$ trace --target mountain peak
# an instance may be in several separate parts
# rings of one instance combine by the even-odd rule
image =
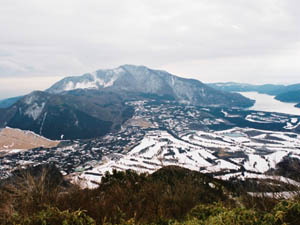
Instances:
[[[47,92],[52,93],[59,93],[76,89],[92,89],[101,91],[108,90],[117,93],[125,92],[136,93],[144,95],[154,95],[163,98],[172,99],[179,102],[197,105],[213,105],[236,106],[248,106],[252,105],[252,102],[238,94],[230,93],[225,94],[209,87],[197,80],[181,78],[164,71],[151,69],[143,65],[124,64],[114,69],[98,70],[92,73],[88,73],[81,76],[73,77],[68,77],[58,82],[48,89]]]
[[[149,68],[143,65],[139,65],[129,64],[125,64],[120,66],[117,68],[132,69],[149,69]]]
[[[78,89],[95,89],[99,90],[107,88],[114,86],[115,81],[119,80],[124,83],[130,83],[133,79],[150,73],[150,69],[148,67],[141,65],[125,64],[113,69],[104,69],[106,70],[100,69],[95,71],[91,73],[87,73],[80,76],[67,77],[56,83],[46,91],[50,93],[58,93],[71,90]],[[126,84],[125,87],[126,90]]]

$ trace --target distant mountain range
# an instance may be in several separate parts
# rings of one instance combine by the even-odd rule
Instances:
[[[226,82],[228,83],[212,83],[206,84],[209,86],[218,90],[220,90],[230,92],[245,92],[254,91],[259,93],[271,95],[275,96],[275,100],[276,99],[280,101],[285,102],[299,103],[295,106],[300,108],[300,84],[286,85],[275,85],[271,84],[259,85],[246,84],[242,83]]]
[[[271,84],[257,85],[242,83],[229,82],[225,82],[223,83],[208,83],[207,85],[216,89],[219,90],[231,92],[246,92],[253,91],[264,94],[273,95],[278,95],[287,92],[300,90],[300,82],[299,84],[287,85],[279,85]]]
[[[296,107],[299,107],[300,103],[298,102],[300,102],[300,90],[295,90],[297,91],[291,91],[285,92],[276,96],[275,99],[279,100],[280,101],[284,102],[299,103],[299,104],[296,105]]]
[[[51,139],[73,139],[92,138],[102,136],[110,132],[118,130],[127,119],[131,117],[134,111],[134,107],[126,105],[126,101],[136,100],[155,99],[178,102],[178,104],[188,104],[202,106],[247,107],[253,105],[254,101],[247,98],[237,93],[230,93],[214,89],[204,84],[197,80],[180,78],[164,71],[158,70],[153,70],[143,66],[124,65],[115,69],[107,70],[99,70],[93,73],[88,73],[81,76],[65,78],[55,84],[45,91],[35,91],[23,97],[14,98],[1,102],[10,106],[0,109],[0,127],[8,126],[25,130],[30,130]]]

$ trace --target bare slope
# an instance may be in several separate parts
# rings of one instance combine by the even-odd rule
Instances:
[[[56,147],[59,143],[59,141],[54,141],[47,139],[32,132],[28,131],[25,131],[21,130],[7,127],[1,130],[0,131],[0,150],[24,149],[30,149],[39,147],[43,147],[47,148]]]

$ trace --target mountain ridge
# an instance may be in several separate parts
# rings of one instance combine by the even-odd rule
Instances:
[[[287,85],[273,84],[265,84],[259,85],[243,83],[229,82],[219,82],[217,83],[207,83],[207,85],[216,89],[225,91],[234,92],[238,92],[253,91],[264,94],[273,95],[278,95],[286,92],[300,90],[300,83],[296,84]]]
[[[84,89],[107,90],[115,92],[133,92],[147,94],[155,94],[159,96],[168,96],[179,102],[197,105],[216,105],[250,107],[254,102],[238,94],[220,92],[206,85],[199,80],[182,78],[171,74],[162,70],[156,70],[150,69],[144,66],[136,66],[127,64],[114,69],[98,70],[96,72],[83,74],[83,76],[67,77],[59,81],[46,90],[48,93],[59,93],[76,89]]]
[[[285,92],[276,96],[275,99],[276,99],[283,102],[300,103],[300,89],[298,90]]]
[[[209,86],[219,90],[230,92],[247,92],[252,91],[257,92],[263,94],[267,94],[275,97],[276,100],[283,102],[297,103],[299,103],[294,106],[300,108],[300,84],[282,85],[267,84],[261,85],[257,85],[242,83],[228,82],[224,82],[226,83],[212,83],[206,84]]]
[[[7,108],[14,104],[15,103],[24,96],[16,96],[18,97],[13,97],[5,99],[0,100],[0,108]]]

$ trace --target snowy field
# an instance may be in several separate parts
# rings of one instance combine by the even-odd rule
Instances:
[[[233,128],[233,129],[215,132],[208,132],[196,131],[183,136],[181,138],[175,137],[166,131],[156,130],[148,131],[140,143],[122,154],[112,154],[92,169],[75,175],[78,178],[89,187],[94,187],[93,182],[99,182],[106,171],[110,172],[114,169],[121,170],[131,169],[140,172],[152,173],[163,166],[171,165],[175,165],[206,173],[224,173],[225,175],[217,177],[223,179],[227,179],[232,176],[237,177],[237,172],[248,171],[247,177],[251,177],[250,173],[262,174],[275,167],[285,157],[289,157],[300,158],[300,136],[293,133],[287,133],[266,131],[247,128]],[[263,175],[255,175],[257,178],[266,177]]]

